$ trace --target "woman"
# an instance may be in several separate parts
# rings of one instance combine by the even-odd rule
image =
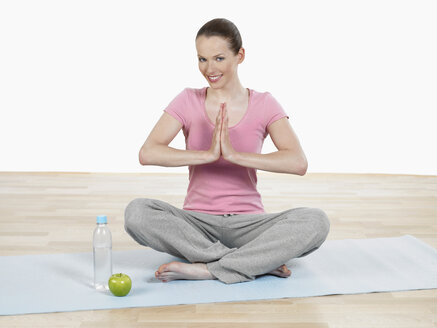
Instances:
[[[125,230],[139,243],[188,261],[190,263],[175,261],[161,265],[155,273],[156,278],[164,282],[179,279],[217,279],[227,284],[252,280],[264,273],[286,278],[292,274],[284,263],[293,258],[304,256],[319,248],[328,235],[330,224],[326,215],[321,209],[304,207],[291,209],[278,213],[265,213],[260,195],[256,188],[257,181],[256,170],[302,175],[306,174],[307,164],[306,157],[282,107],[269,92],[262,93],[242,86],[237,73],[238,65],[244,61],[245,53],[239,31],[233,23],[225,19],[212,19],[197,32],[196,41],[199,69],[210,85],[200,89],[186,88],[175,97],[167,107],[140,150],[139,157],[141,165],[178,166],[189,165],[189,185],[182,210],[160,200],[139,198],[130,202],[125,211]],[[186,150],[175,149],[167,146],[182,128],[186,141]],[[268,134],[279,151],[267,154],[261,154],[262,143]]]

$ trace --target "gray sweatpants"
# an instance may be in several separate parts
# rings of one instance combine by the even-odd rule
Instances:
[[[141,245],[148,246],[158,251],[167,253],[193,263],[197,262],[206,263],[207,267],[211,274],[221,281],[228,284],[253,280],[259,275],[265,274],[277,268],[291,259],[305,256],[319,248],[325,240],[329,232],[330,224],[326,214],[321,209],[304,207],[290,209],[277,213],[249,214],[233,214],[215,215],[180,209],[161,200],[142,198],[137,198],[130,202],[125,210],[125,229],[130,236]]]

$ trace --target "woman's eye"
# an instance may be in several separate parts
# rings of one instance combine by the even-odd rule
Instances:
[[[217,60],[221,61],[224,60],[224,57],[217,57]],[[199,58],[199,61],[202,62],[206,59],[203,58]]]

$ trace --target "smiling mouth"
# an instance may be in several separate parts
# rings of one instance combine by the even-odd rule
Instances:
[[[215,76],[208,76],[209,81],[214,82],[216,82],[220,80],[223,75],[217,75]]]

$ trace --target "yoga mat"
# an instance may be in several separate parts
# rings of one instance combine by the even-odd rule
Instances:
[[[179,280],[163,283],[153,276],[159,265],[179,258],[147,248],[125,251],[113,251],[113,273],[124,272],[132,278],[132,289],[126,297],[115,297],[109,291],[99,292],[92,288],[93,276],[93,252],[83,253],[42,255],[0,256],[0,276],[1,280],[0,315],[122,308],[236,301],[271,299],[339,294],[351,294],[437,288],[437,250],[410,235],[400,237],[364,239],[328,240],[316,251],[304,257],[293,259],[286,263],[293,273],[289,278],[281,278],[269,275],[261,276],[252,281],[227,285],[217,280]]]

